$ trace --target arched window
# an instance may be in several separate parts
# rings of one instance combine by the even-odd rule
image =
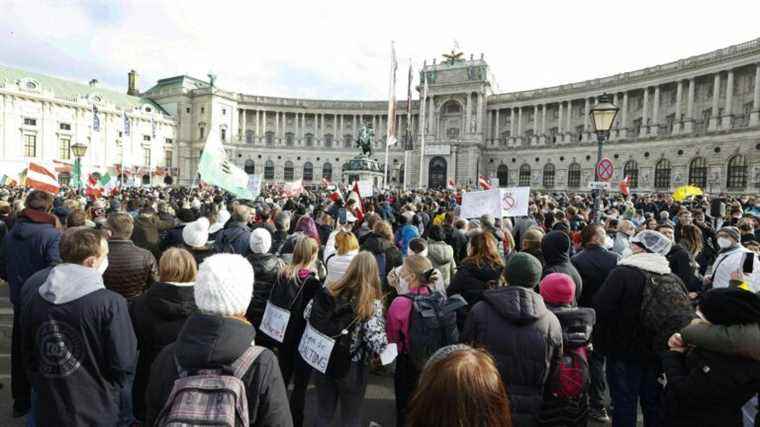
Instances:
[[[265,135],[265,141],[268,146],[274,145],[274,132],[272,131],[268,131]]]
[[[312,181],[313,179],[313,167],[312,163],[307,161],[308,162],[304,163],[303,170],[303,180],[306,181]]]
[[[353,135],[349,134],[345,134],[343,137],[343,142],[344,148],[352,148],[353,139]]]
[[[701,157],[696,157],[690,162],[689,167],[689,176],[688,180],[689,184],[702,188],[706,188],[707,180],[707,170],[705,158]]]
[[[245,135],[247,145],[248,144],[253,144],[254,142],[254,131],[252,130],[246,130]]]
[[[244,169],[245,173],[249,175],[253,175],[255,172],[255,164],[253,160],[249,159],[247,159],[244,164]]]
[[[325,134],[324,137],[324,146],[330,148],[328,147],[332,147],[333,143],[333,135],[331,134]]]
[[[450,100],[444,105],[442,110],[444,114],[454,114],[459,113],[461,112],[461,108],[460,103],[456,101]]]
[[[579,163],[575,162],[569,165],[568,174],[568,188],[576,188],[580,187],[581,179],[581,168]]]
[[[543,188],[553,188],[555,179],[555,168],[552,163],[548,163],[544,166],[543,175]]]
[[[293,162],[289,160],[285,162],[284,169],[284,180],[287,181],[293,181],[294,177],[294,169]]]
[[[509,183],[509,176],[508,169],[507,165],[502,164],[498,166],[497,171],[497,177],[499,180],[499,186],[502,187],[508,187]]]
[[[264,179],[269,180],[273,180],[275,175],[274,161],[270,160],[265,161],[264,175]]]
[[[149,186],[151,183],[150,175],[146,174],[142,176],[142,185]]]
[[[306,146],[312,147],[314,143],[314,137],[312,133],[308,133],[304,135]]]
[[[323,164],[322,171],[322,178],[324,178],[328,180],[328,181],[332,181],[332,168],[331,163],[327,162]]]
[[[656,189],[667,189],[670,187],[671,169],[671,165],[669,160],[665,159],[660,159],[657,163],[655,167],[655,180],[654,185]]]
[[[531,170],[530,166],[527,163],[520,166],[519,173],[519,186],[530,186]]]
[[[744,189],[747,184],[747,165],[745,157],[741,155],[735,155],[728,161],[727,180],[727,189],[736,190]]]
[[[628,188],[638,188],[638,167],[637,162],[633,160],[630,160],[625,163],[623,173],[624,177],[629,177],[629,181]]]
[[[295,136],[293,132],[287,132],[285,135],[286,145],[289,146],[293,146],[295,141]]]

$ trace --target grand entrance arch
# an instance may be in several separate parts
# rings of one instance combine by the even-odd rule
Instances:
[[[428,188],[435,189],[446,188],[447,168],[447,161],[443,157],[437,156],[431,159],[429,163],[429,173]]]

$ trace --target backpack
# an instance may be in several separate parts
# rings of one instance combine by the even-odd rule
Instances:
[[[237,253],[234,243],[245,234],[245,230],[240,230],[232,236],[226,234],[222,230],[222,236],[217,247],[218,253],[238,254]]]
[[[680,279],[673,274],[655,274],[641,270],[645,277],[645,284],[643,289],[640,313],[641,324],[652,334],[652,350],[656,352],[667,351],[668,347],[667,342],[670,336],[689,324],[696,315],[689,300],[686,287]]]
[[[259,346],[251,345],[232,365],[224,369],[198,370],[194,375],[190,375],[181,368],[175,357],[175,361],[180,376],[174,383],[172,390],[163,408],[159,414],[156,425],[164,427],[178,427],[191,425],[222,426],[234,427],[239,426],[246,427],[250,425],[246,387],[241,379],[256,359],[265,349]]]
[[[357,325],[359,319],[354,311],[354,301],[333,297],[326,288],[321,288],[314,297],[308,322],[317,331],[335,340],[335,344],[329,358],[325,374],[331,378],[338,379],[345,377],[351,366],[351,360],[361,348],[362,344],[352,353],[350,348],[352,340],[353,330]]]
[[[442,292],[433,292],[427,287],[429,294],[405,294],[399,296],[412,300],[412,305],[408,333],[409,343],[408,356],[414,367],[421,371],[430,356],[442,347],[459,342],[459,332],[457,326],[457,311],[468,304],[461,295],[454,295],[448,298]]]

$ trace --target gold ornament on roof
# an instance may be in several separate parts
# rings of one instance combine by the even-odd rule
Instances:
[[[464,60],[464,53],[460,51],[461,52],[458,52],[454,49],[453,48],[449,54],[442,54],[445,59],[444,63],[445,62],[450,65],[452,65],[458,62],[463,62]]]

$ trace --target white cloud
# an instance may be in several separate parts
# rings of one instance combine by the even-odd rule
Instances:
[[[210,69],[217,73],[220,87],[252,94],[325,98],[384,99],[387,95],[389,41],[395,40],[400,63],[398,96],[404,98],[408,58],[413,58],[415,69],[450,49],[456,38],[467,55],[484,53],[501,91],[516,91],[577,81],[664,63],[758,37],[756,18],[760,12],[759,2],[725,1],[719,6],[703,7],[690,2],[648,0],[624,3],[595,0],[582,2],[552,1],[517,2],[457,1],[418,2],[402,1],[368,2],[332,1],[138,1],[121,4],[104,2],[82,3],[12,1],[4,3],[0,27],[14,33],[0,47],[0,63],[85,80],[95,76],[108,85],[123,89],[130,67],[141,73],[141,88],[146,89],[158,79],[184,73],[203,78]]]

